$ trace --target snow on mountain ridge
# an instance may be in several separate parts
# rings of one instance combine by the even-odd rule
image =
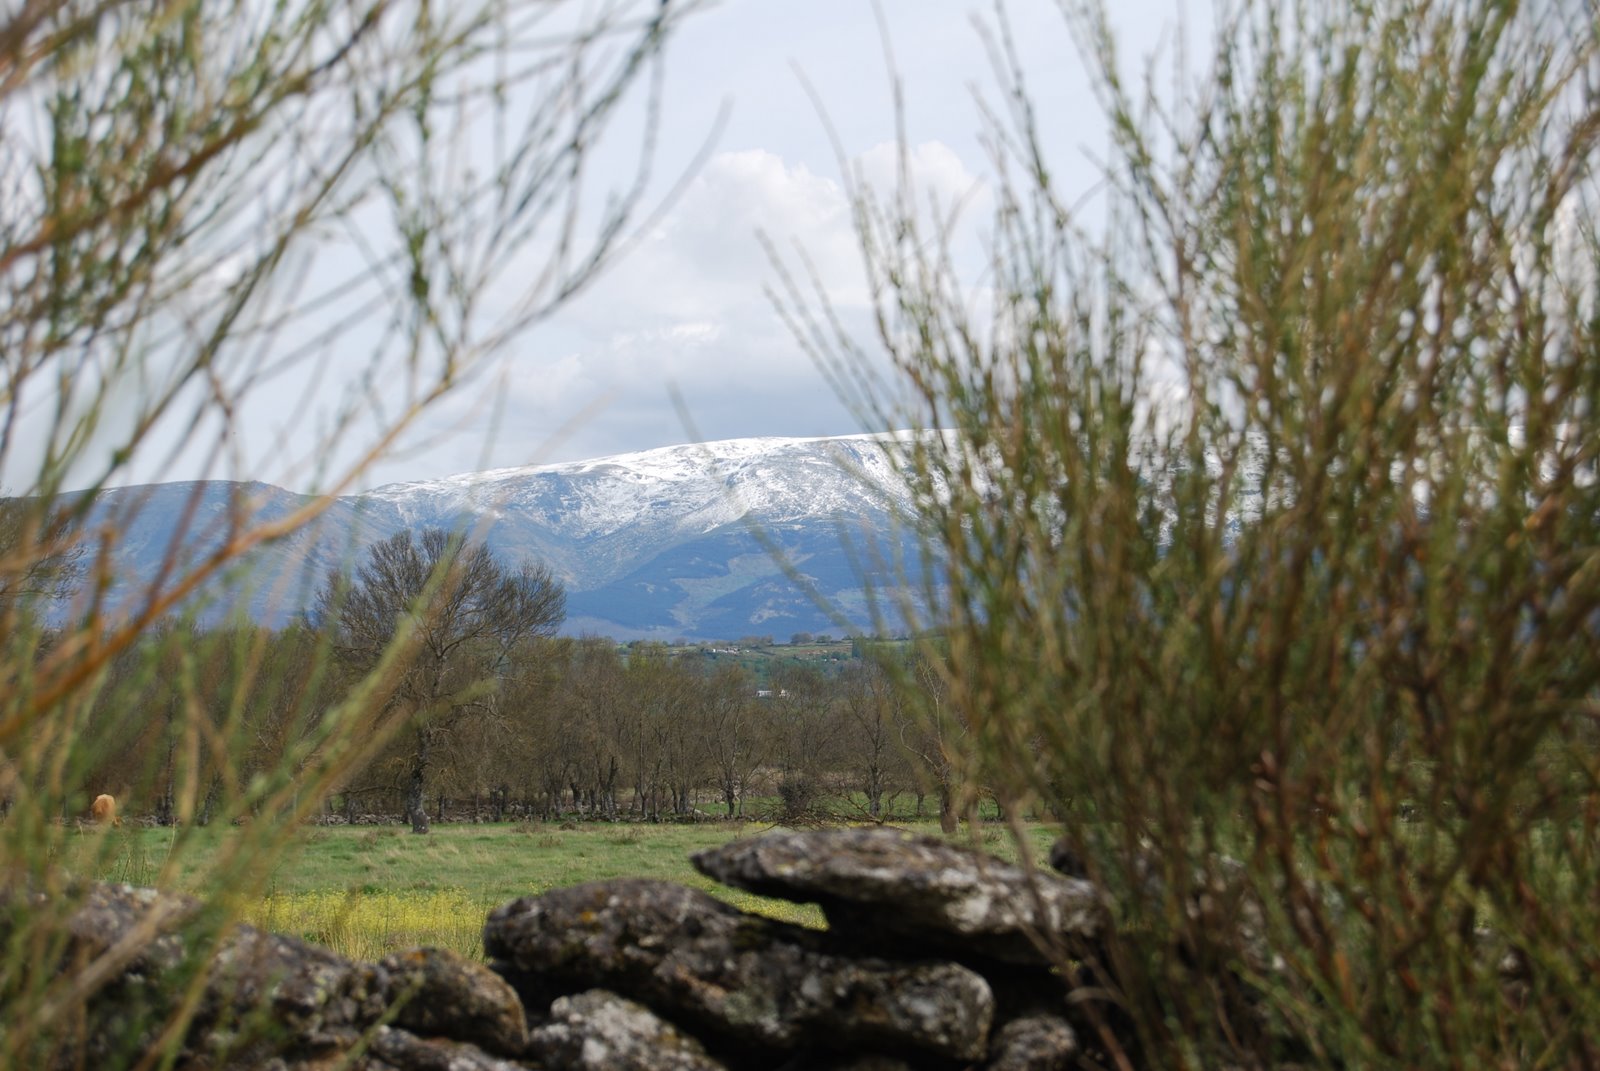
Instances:
[[[664,448],[585,461],[496,470],[387,486],[338,498],[301,532],[256,548],[248,561],[195,596],[193,608],[209,621],[240,611],[275,628],[304,616],[328,575],[357,567],[369,547],[402,531],[435,528],[470,531],[504,561],[546,565],[567,590],[571,629],[638,638],[731,637],[754,632],[823,631],[838,624],[836,615],[816,605],[817,591],[863,628],[874,627],[867,588],[896,583],[896,578],[873,564],[912,554],[905,530],[891,519],[910,504],[882,447],[891,436],[860,435],[837,439],[759,438]],[[260,519],[285,516],[311,500],[276,487],[210,481],[196,484],[161,484],[103,492],[89,525],[118,531],[109,607],[137,605],[169,573],[172,560],[195,562],[217,549],[243,496]],[[805,585],[795,586],[771,555],[774,550],[806,573]],[[65,598],[54,611],[62,621],[72,610]]]
[[[894,490],[880,452],[881,435],[805,438],[765,437],[672,446],[587,460],[483,471],[434,480],[384,485],[363,494],[364,499],[391,504],[404,518],[453,512],[513,516],[580,540],[610,535],[639,524],[664,525],[684,533],[703,534],[753,513],[766,521],[878,511],[904,504],[904,492]],[[874,478],[869,485],[860,478],[869,472]]]
[[[661,479],[698,478],[704,475],[704,459],[726,462],[754,456],[763,456],[786,448],[828,446],[846,443],[877,444],[900,433],[862,433],[845,436],[819,437],[752,437],[674,445],[574,461],[509,467],[458,474],[429,481],[409,481],[386,484],[363,493],[367,496],[384,498],[408,494],[419,489],[444,489],[546,474],[571,475],[586,474],[600,469],[613,470]],[[690,459],[699,459],[701,463],[689,463]]]

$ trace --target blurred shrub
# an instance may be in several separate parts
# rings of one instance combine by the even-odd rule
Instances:
[[[1571,1067],[1595,1065],[1600,898],[1600,359],[1593,187],[1600,81],[1593,10],[1540,3],[1262,3],[1220,10],[1218,44],[1204,79],[1179,71],[1180,100],[1136,96],[1124,82],[1102,13],[1064,4],[1113,130],[1105,190],[1088,225],[1053,181],[1040,132],[1060,117],[1028,96],[1003,30],[993,40],[1003,91],[992,130],[997,178],[989,265],[979,287],[961,278],[944,215],[931,220],[907,167],[897,191],[856,190],[857,216],[893,377],[874,379],[874,358],[790,282],[782,300],[797,330],[879,425],[932,428],[889,449],[921,496],[919,521],[943,563],[926,594],[940,602],[927,652],[963,732],[943,735],[969,801],[985,785],[1014,809],[1049,804],[1087,871],[1119,894],[1120,927],[1103,949],[1082,951],[1104,998],[1083,1011],[1130,1022],[1132,1066]]]

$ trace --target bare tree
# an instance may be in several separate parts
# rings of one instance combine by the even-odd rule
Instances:
[[[866,797],[868,816],[877,821],[883,817],[885,797],[897,791],[896,784],[905,766],[905,757],[899,738],[902,727],[907,723],[910,706],[897,681],[882,665],[870,658],[850,662],[839,677],[840,701],[849,744],[843,757],[857,789]]]
[[[958,829],[962,779],[958,764],[967,734],[967,724],[952,707],[944,658],[924,650],[913,653],[905,670],[911,706],[901,708],[897,728],[902,745],[918,769],[918,817],[924,792],[930,786],[938,797],[940,829],[949,835]]]
[[[336,633],[336,649],[346,663],[365,673],[378,666],[394,643],[409,650],[402,673],[393,674],[388,685],[388,706],[413,720],[414,737],[406,793],[406,811],[416,833],[429,831],[424,800],[428,777],[440,743],[471,714],[484,712],[489,694],[519,660],[529,657],[532,640],[552,635],[565,615],[565,592],[546,567],[525,564],[514,571],[502,565],[485,545],[436,528],[415,537],[408,529],[374,545],[353,578],[331,575],[317,597],[316,616]]]
[[[625,674],[626,692],[624,706],[627,715],[626,736],[634,783],[634,806],[642,817],[658,820],[664,807],[675,812],[686,810],[690,787],[703,750],[688,727],[694,696],[694,682],[661,644],[635,645],[628,657]]]
[[[736,665],[718,669],[704,682],[703,725],[711,772],[727,810],[728,817],[743,816],[744,800],[755,773],[766,760],[772,748],[772,739],[762,723],[753,679],[747,671]]]
[[[834,701],[836,688],[817,668],[808,664],[790,664],[775,668],[771,674],[772,694],[767,708],[776,746],[774,756],[781,770],[778,788],[786,821],[801,821],[815,818],[818,798],[825,791],[824,776],[835,766],[840,735],[840,722]]]

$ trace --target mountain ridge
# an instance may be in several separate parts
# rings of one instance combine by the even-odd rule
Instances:
[[[760,437],[664,447],[599,458],[484,471],[388,485],[334,499],[311,525],[259,549],[225,581],[209,586],[204,605],[189,608],[213,622],[240,610],[257,623],[279,626],[307,612],[315,591],[331,570],[358,564],[367,546],[405,528],[467,528],[505,560],[530,559],[547,565],[568,590],[569,630],[633,638],[729,639],[745,635],[911,626],[872,620],[869,589],[897,585],[890,563],[916,551],[908,526],[911,494],[895,477],[882,448],[892,433],[810,438]],[[90,531],[116,531],[110,605],[135,606],[166,561],[198,560],[221,545],[236,504],[247,491],[255,521],[281,518],[315,498],[257,482],[194,481],[101,491],[88,513]],[[814,593],[845,620],[816,605]]]

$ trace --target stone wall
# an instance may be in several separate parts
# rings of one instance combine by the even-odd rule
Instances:
[[[491,912],[485,928],[487,967],[435,949],[396,953],[377,963],[355,963],[296,939],[238,926],[203,956],[191,950],[192,933],[204,929],[203,907],[194,901],[125,886],[95,886],[71,918],[61,954],[64,973],[97,961],[111,968],[87,1003],[82,1028],[44,1054],[56,1066],[118,1067],[150,1045],[188,992],[200,994],[184,1041],[180,1067],[430,1071],[528,1068],[705,1071],[767,1068],[870,1071],[973,1068],[1010,1071],[1103,1066],[1080,992],[1069,1001],[1070,981],[1050,965],[1095,942],[1109,921],[1105,899],[1091,883],[1052,872],[1030,874],[992,857],[887,828],[784,833],[739,840],[694,857],[694,866],[717,881],[761,894],[821,904],[828,930],[804,929],[741,912],[698,890],[663,882],[627,879],[586,884],[514,901]],[[29,906],[25,893],[5,896],[0,925]]]

